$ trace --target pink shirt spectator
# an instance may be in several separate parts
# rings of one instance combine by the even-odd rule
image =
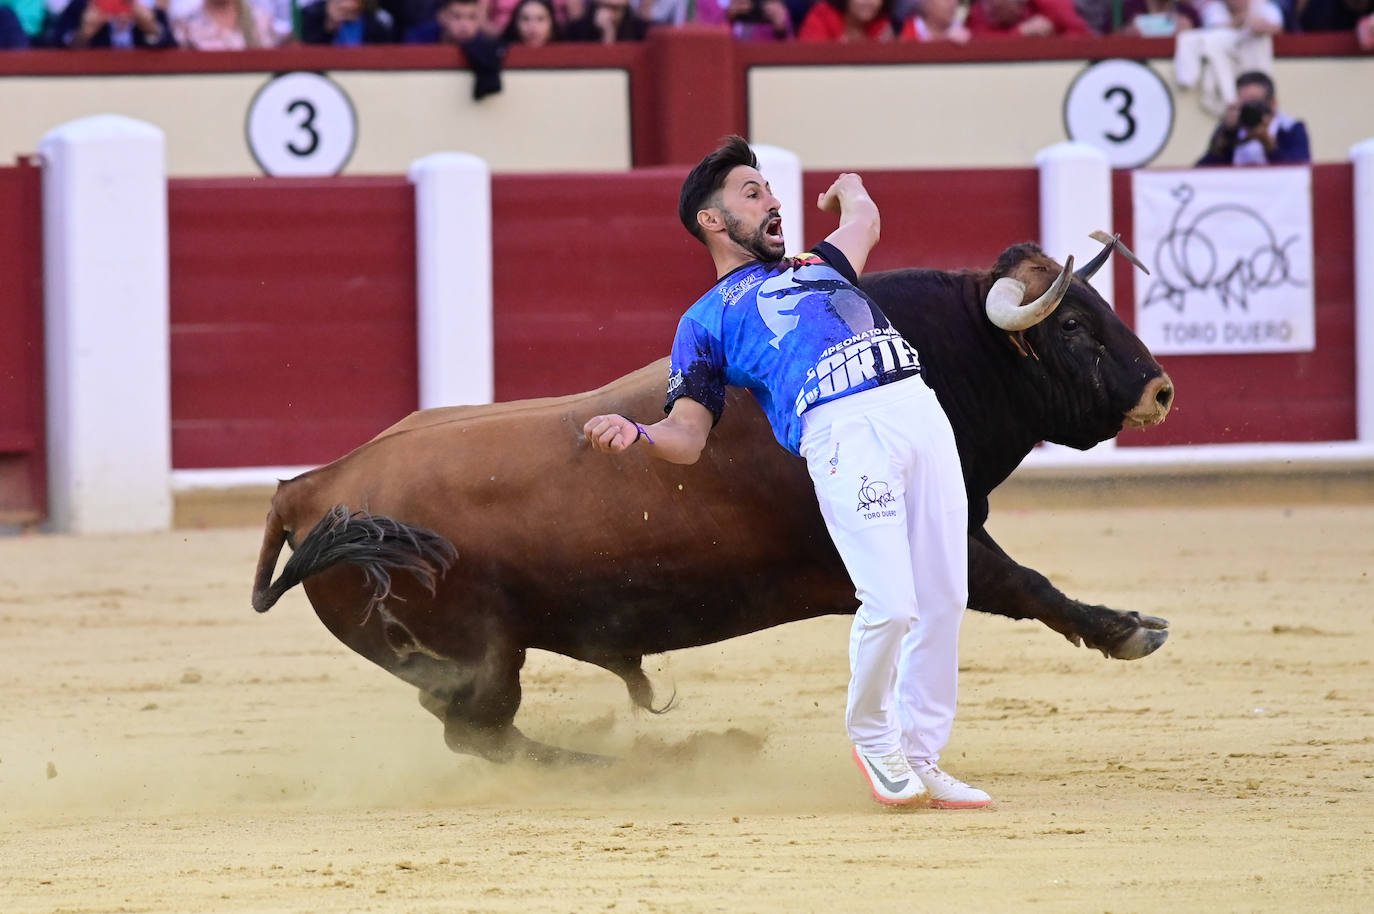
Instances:
[[[1072,0],[975,0],[967,18],[967,27],[974,37],[1035,37],[1062,36],[1088,36],[1094,33],[1076,10]]]
[[[797,33],[798,39],[804,41],[852,41],[846,16],[827,0],[816,0],[804,19]],[[877,9],[862,28],[863,37],[857,40],[886,41],[895,39],[914,40],[916,36],[914,22],[908,18],[895,34],[891,20],[886,9]],[[846,7],[855,1],[847,0]]]
[[[274,29],[272,13],[245,0],[235,0],[231,5],[244,9],[251,18],[251,23],[255,33],[251,42],[239,22],[215,17],[202,6],[184,18],[173,21],[173,32],[178,45],[182,47],[208,51],[225,51],[242,50],[249,47],[273,47],[280,43]]]

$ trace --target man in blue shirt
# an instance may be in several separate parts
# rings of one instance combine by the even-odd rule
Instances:
[[[958,630],[967,601],[967,505],[953,432],[934,395],[921,378],[917,353],[891,326],[877,305],[854,285],[880,235],[880,214],[858,175],[842,174],[817,202],[822,211],[839,213],[840,227],[808,254],[786,258],[779,207],[746,141],[733,136],[696,166],[683,185],[678,213],[686,229],[706,244],[717,270],[717,282],[681,319],[672,350],[665,419],[647,427],[621,415],[601,415],[588,420],[583,431],[594,448],[613,454],[638,445],[657,458],[684,465],[696,462],[724,406],[726,384],[748,387],[758,399],[781,445],[806,459],[823,518],[860,599],[848,646],[852,671],[845,717],[856,760],[877,801],[894,806],[922,802],[945,809],[986,806],[990,796],[942,771],[936,763],[953,724],[956,703]]]

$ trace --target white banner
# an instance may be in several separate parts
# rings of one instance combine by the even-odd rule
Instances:
[[[1134,249],[1150,268],[1150,275],[1135,271],[1136,333],[1156,355],[1313,350],[1315,343],[1310,170],[1305,167],[1218,167],[1185,171],[1138,171],[1132,174],[1134,210]]]

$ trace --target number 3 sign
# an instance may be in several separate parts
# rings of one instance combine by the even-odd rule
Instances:
[[[338,86],[323,75],[307,72],[292,72],[275,77],[258,91],[250,104],[247,119],[247,140],[252,155],[264,173],[273,176],[327,176],[339,173],[352,155],[357,139],[357,117],[350,100]]]
[[[1164,81],[1146,65],[1131,60],[1111,59],[1092,64],[1076,77],[1066,95],[1064,113],[1066,132],[1071,140],[1087,143],[1104,151],[1114,168],[1135,168],[1150,163],[1162,150],[1172,131],[1174,113],[1172,96]]]

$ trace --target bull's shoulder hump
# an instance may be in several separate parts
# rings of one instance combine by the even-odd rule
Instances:
[[[928,282],[932,281],[945,282],[959,281],[967,277],[977,277],[982,271],[964,269],[958,270],[945,270],[930,268],[909,267],[866,273],[860,277],[859,286],[864,287],[871,285],[883,285],[906,282]]]
[[[601,401],[617,401],[666,390],[668,360],[663,358],[591,391],[552,397],[533,398],[480,405],[466,405],[431,408],[417,411],[382,431],[356,450],[362,450],[394,436],[467,423],[486,423],[522,419],[537,420],[544,417],[558,416],[577,409],[583,404],[591,405]]]

